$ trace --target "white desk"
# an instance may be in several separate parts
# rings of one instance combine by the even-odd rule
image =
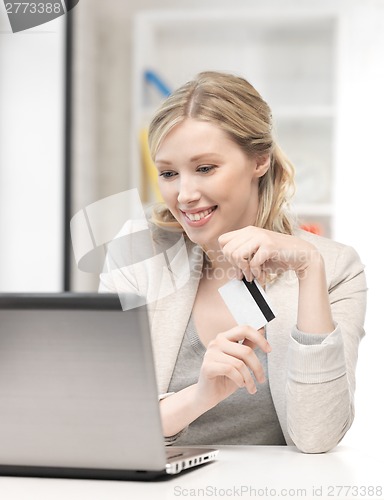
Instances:
[[[317,455],[305,455],[290,447],[221,447],[217,461],[166,481],[147,483],[133,482],[15,478],[0,477],[0,500],[162,500],[220,498],[258,499],[285,498],[352,500],[368,500],[384,498],[384,460],[341,445],[330,453]]]

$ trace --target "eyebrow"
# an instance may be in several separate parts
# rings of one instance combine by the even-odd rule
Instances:
[[[161,159],[155,159],[155,163],[158,164],[170,165],[173,164],[169,161]]]
[[[194,156],[190,159],[190,162],[194,162],[206,159],[221,159],[221,155],[217,153],[212,152],[210,153],[204,153]]]
[[[213,153],[204,153],[196,155],[190,158],[189,161],[190,163],[194,163],[198,161],[205,160],[209,160],[216,159],[214,160],[220,159],[222,158],[220,154],[211,152]],[[172,165],[172,162],[164,159],[155,159],[155,163],[169,166]]]

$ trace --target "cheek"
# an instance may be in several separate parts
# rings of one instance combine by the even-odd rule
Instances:
[[[175,184],[171,183],[163,183],[162,187],[159,185],[160,194],[161,194],[163,201],[176,220],[179,220],[180,215],[177,209],[178,197],[178,192]]]
[[[173,185],[171,183],[163,182],[159,181],[159,187],[160,193],[164,201],[167,205],[172,203],[175,198],[177,198],[177,195],[175,195],[175,188],[171,186]]]

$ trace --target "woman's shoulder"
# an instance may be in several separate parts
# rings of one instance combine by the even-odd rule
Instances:
[[[332,277],[343,275],[354,275],[364,270],[364,268],[359,255],[355,249],[351,246],[329,238],[322,236],[300,229],[296,230],[294,235],[309,242],[315,246],[323,257],[327,272]]]
[[[294,232],[294,236],[298,237],[307,241],[315,245],[318,249],[322,249],[327,250],[331,252],[333,251],[337,251],[346,247],[347,245],[324,236],[310,232],[306,230],[298,228]]]
[[[353,250],[353,247],[341,242],[334,240],[330,238],[307,231],[303,229],[296,229],[294,235],[311,243],[315,246],[320,250],[331,253],[337,253],[341,251],[346,251]]]
[[[185,248],[188,255],[196,255],[201,253],[200,247],[189,240],[183,231],[177,230],[170,228],[164,228],[153,222],[149,218],[148,223],[148,229],[150,233],[155,253],[163,252],[167,252],[170,258],[173,253],[178,252],[183,248]]]

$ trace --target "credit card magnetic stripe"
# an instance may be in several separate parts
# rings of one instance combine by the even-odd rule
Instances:
[[[247,289],[259,307],[267,322],[274,320],[275,316],[262,294],[258,287],[254,281],[248,282],[244,276],[243,281]]]

